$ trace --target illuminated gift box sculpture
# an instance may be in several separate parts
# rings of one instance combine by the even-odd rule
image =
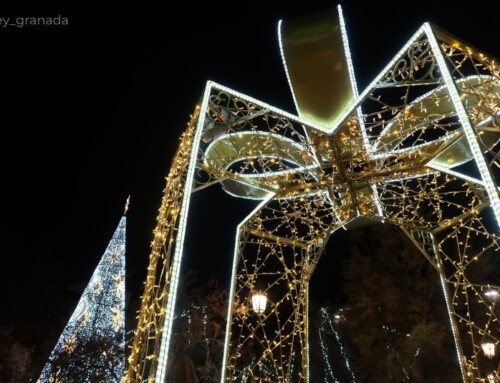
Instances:
[[[330,11],[280,23],[280,48],[298,112],[298,117],[209,81],[202,100],[183,135],[169,175],[155,232],[140,316],[129,360],[128,381],[164,381],[191,192],[218,183],[233,196],[262,200],[256,209],[238,226],[224,356],[222,381],[285,382],[308,382],[307,302],[309,280],[330,236],[333,231],[382,221],[398,225],[411,239],[440,275],[464,382],[482,382],[497,373],[480,349],[483,343],[497,344],[500,340],[499,322],[492,302],[484,293],[499,282],[484,276],[476,281],[476,268],[490,261],[499,251],[500,200],[494,173],[499,169],[499,139],[500,83],[498,63],[426,22],[360,96],[357,91],[341,10],[337,16]],[[267,307],[258,315],[252,314],[252,297],[259,287],[267,297]],[[241,364],[241,353],[252,341],[255,362],[251,366]]]

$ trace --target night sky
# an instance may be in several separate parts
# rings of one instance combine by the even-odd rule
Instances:
[[[135,2],[110,9],[90,6],[46,7],[1,11],[0,17],[67,17],[69,26],[48,26],[0,27],[0,90],[2,135],[0,157],[2,165],[0,250],[1,256],[0,325],[15,327],[27,321],[36,322],[38,315],[63,327],[73,309],[79,294],[91,276],[122,214],[126,198],[131,195],[127,236],[128,289],[133,300],[140,296],[156,216],[168,170],[180,136],[208,80],[212,80],[289,111],[295,112],[278,51],[277,20],[335,6],[335,1],[281,1],[263,2],[178,2],[179,11],[150,8]],[[343,5],[360,92],[370,82],[424,21],[430,21],[493,56],[500,57],[498,20],[500,1],[476,1],[458,6],[457,2],[401,1],[396,3],[345,1]],[[226,196],[217,188],[193,198],[193,220],[199,219],[188,235],[186,251],[193,261],[188,265],[219,277],[229,271],[236,224],[249,212],[253,204]],[[44,329],[40,328],[33,342],[44,340]],[[47,295],[53,296],[54,302],[47,306]],[[46,310],[37,306],[42,301]]]

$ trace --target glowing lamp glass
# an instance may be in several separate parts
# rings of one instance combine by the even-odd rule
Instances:
[[[494,374],[491,373],[487,375],[488,383],[496,383],[496,380]]]
[[[484,355],[490,359],[492,359],[495,355],[495,344],[490,342],[486,342],[488,343],[482,343],[481,345]]]
[[[267,298],[265,295],[261,294],[256,294],[252,296],[252,305],[253,311],[257,313],[257,314],[261,314],[265,311],[267,303]]]
[[[487,297],[491,299],[495,299],[498,298],[499,294],[498,290],[492,289],[488,290],[483,294]]]

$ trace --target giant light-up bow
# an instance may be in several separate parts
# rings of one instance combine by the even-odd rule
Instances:
[[[261,200],[257,208],[238,226],[232,278],[223,367],[222,382],[308,382],[307,300],[309,280],[331,234],[340,227],[349,228],[376,222],[388,222],[400,226],[439,273],[464,382],[483,382],[498,374],[482,353],[481,343],[500,343],[500,331],[496,307],[487,294],[500,283],[494,276],[478,273],[476,269],[492,263],[499,250],[500,201],[496,181],[499,165],[499,140],[500,80],[497,62],[427,23],[423,25],[362,94],[358,95],[340,7],[336,16],[330,11],[280,23],[280,46],[299,117],[293,115],[209,81],[203,97],[184,133],[168,178],[154,239],[139,321],[129,362],[128,380],[163,382],[165,377],[184,238],[191,193],[217,183],[233,196]],[[257,292],[267,296],[266,310],[258,315],[252,311],[251,299]]]

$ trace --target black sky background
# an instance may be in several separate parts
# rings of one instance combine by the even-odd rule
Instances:
[[[43,6],[4,10],[0,5],[0,17],[68,17],[69,26],[33,26],[0,28],[0,124],[2,133],[0,159],[2,166],[0,252],[0,301],[1,325],[17,328],[28,321],[36,322],[38,317],[55,322],[45,339],[61,328],[77,302],[55,292],[89,280],[122,214],[126,196],[131,195],[127,245],[128,289],[133,299],[140,295],[156,216],[169,167],[180,136],[208,80],[215,81],[286,110],[295,112],[280,58],[276,32],[278,20],[336,6],[334,1],[280,1],[263,2],[177,2],[175,11],[166,4],[156,8],[138,3],[122,4],[112,8],[81,3],[68,6]],[[349,1],[342,2],[360,92],[370,82],[424,21],[430,21],[495,57],[500,57],[499,22],[500,1],[477,1],[464,4],[453,1],[435,3],[426,1],[396,3]],[[185,252],[194,259],[191,264],[207,273],[229,272],[236,223],[250,211],[251,204],[236,200],[215,189],[193,199],[193,216],[205,219],[189,233]],[[328,266],[318,271],[318,286],[328,286]],[[44,328],[32,335],[33,344],[44,339]],[[47,306],[51,293],[55,301]],[[77,287],[72,290],[77,298],[79,292]]]

